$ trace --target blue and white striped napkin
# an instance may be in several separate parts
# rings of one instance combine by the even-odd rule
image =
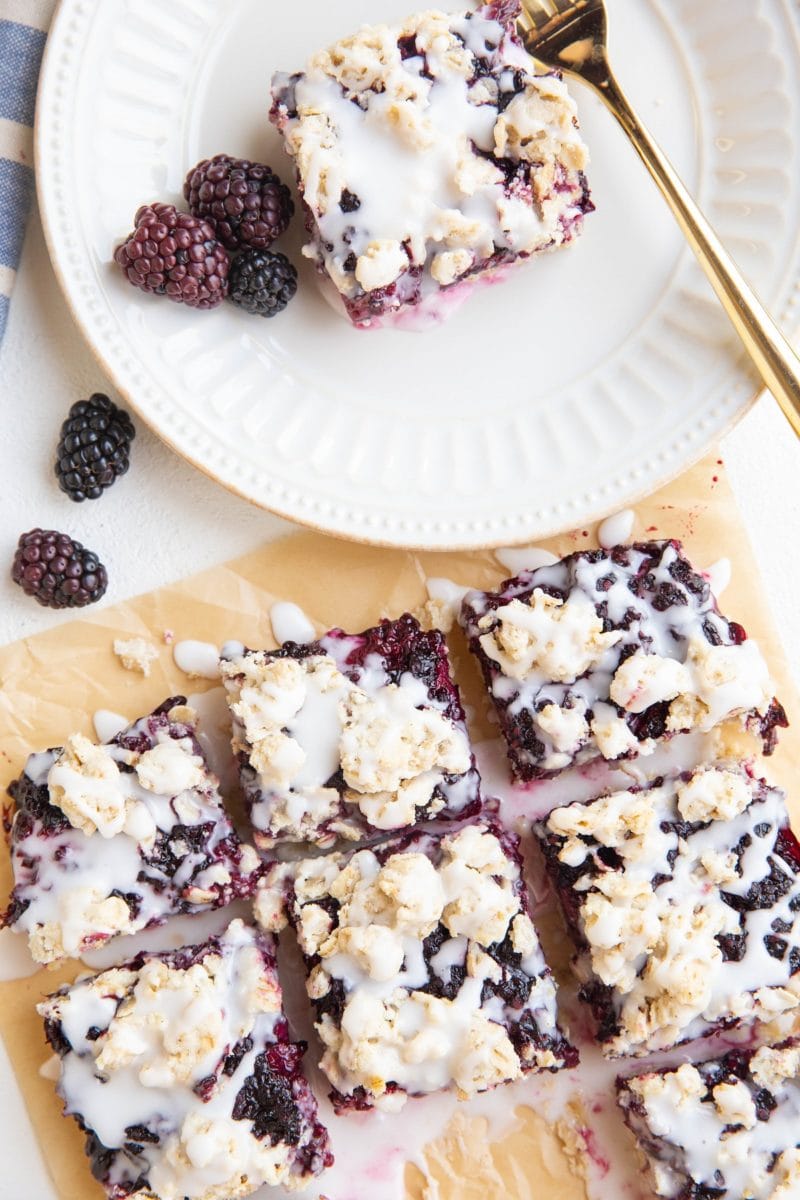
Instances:
[[[33,153],[33,120],[38,76],[48,28],[56,0],[0,0],[0,341],[5,330],[11,293],[21,252],[25,227],[33,196],[34,184]]]

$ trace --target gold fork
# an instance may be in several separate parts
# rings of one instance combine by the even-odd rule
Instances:
[[[544,65],[583,80],[595,90],[619,122],[660,189],[763,380],[776,399],[796,432],[800,437],[800,360],[745,280],[667,158],[634,111],[612,71],[608,58],[607,16],[603,0],[522,0],[522,12],[517,21],[518,32],[529,54]]]

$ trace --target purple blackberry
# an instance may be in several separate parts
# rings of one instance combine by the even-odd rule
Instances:
[[[188,173],[184,185],[184,196],[193,215],[215,223],[218,238],[230,251],[248,247],[264,250],[285,231],[294,212],[294,206],[289,189],[268,166],[222,154],[201,162]]]
[[[175,209],[172,205],[156,203],[139,208],[136,214],[133,233],[115,250],[114,258],[133,285],[148,293],[163,295],[176,302],[200,309],[211,309],[220,304],[227,294],[230,259],[228,252],[217,239],[214,227],[211,223]]]
[[[12,579],[42,605],[58,609],[68,607],[82,607],[95,602],[104,595],[108,583],[107,572],[94,553],[59,531],[37,529],[20,536],[12,567]]]
[[[116,406],[106,395],[95,393],[87,400],[78,402],[71,407],[67,420],[62,425],[58,444],[55,471],[61,490],[76,502],[97,498],[128,470],[130,445],[136,433],[129,414]]]
[[[230,279],[230,299],[251,314],[271,317],[284,310],[297,291],[297,271],[284,255],[280,253],[252,249],[238,256],[232,265]]]

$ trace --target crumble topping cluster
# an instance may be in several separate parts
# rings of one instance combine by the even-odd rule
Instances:
[[[661,738],[692,730],[709,732],[729,720],[738,720],[762,737],[767,754],[772,750],[777,726],[785,723],[785,714],[774,699],[768,670],[757,644],[719,614],[707,581],[694,571],[675,542],[656,542],[575,554],[554,565],[521,574],[496,593],[469,592],[460,616],[497,708],[516,775],[525,780],[559,772],[570,765],[600,756],[608,760],[651,753]]]
[[[157,647],[143,637],[135,637],[128,639],[115,639],[113,645],[114,652],[124,669],[140,673],[146,677],[150,676],[152,665],[158,658],[159,653]]]
[[[710,645],[703,637],[690,638],[685,662],[638,648],[613,671],[608,696],[624,712],[639,715],[655,704],[669,702],[665,731],[673,733],[695,728],[707,733],[731,715],[752,710],[765,717],[773,701],[768,670],[757,646],[749,641],[736,645]],[[625,637],[622,631],[603,632],[603,623],[590,600],[581,592],[572,593],[565,602],[536,588],[526,603],[514,599],[498,613],[490,613],[480,619],[477,627],[492,630],[479,638],[480,646],[508,678],[542,685],[549,681],[573,684],[583,675],[600,667],[608,651]],[[593,734],[603,757],[615,758],[618,745],[644,752],[622,718],[599,718],[587,724],[584,706],[561,708],[551,703],[537,714],[537,724],[552,737],[557,750],[574,751]],[[651,739],[645,749],[655,748]]]
[[[176,798],[180,815],[187,815],[186,810],[192,804],[183,800],[183,793],[192,791],[208,783],[202,758],[195,753],[191,738],[175,739],[160,732],[155,746],[141,754],[129,751],[120,756],[124,765],[132,766],[136,782],[126,773],[121,773],[112,749],[104,745],[96,745],[82,734],[70,737],[48,773],[47,780],[51,803],[62,811],[72,826],[90,836],[97,832],[104,838],[110,838],[123,831],[142,843],[153,842],[158,827],[145,800],[137,797],[140,788],[157,795]]]
[[[252,776],[250,790],[258,842],[266,848],[279,838],[330,845],[337,835],[353,840],[363,836],[365,824],[375,830],[392,831],[414,824],[420,815],[435,817],[456,794],[459,781],[468,786],[473,759],[463,722],[455,722],[421,679],[406,671],[394,683],[377,659],[353,681],[330,653],[286,657],[267,652],[245,652],[222,660],[222,672],[234,721],[234,748]]]
[[[318,1006],[317,1028],[326,1049],[321,1063],[345,1108],[348,1096],[362,1095],[370,1105],[396,1111],[410,1094],[424,1093],[454,1085],[463,1098],[519,1076],[527,1068],[549,1069],[564,1065],[563,1048],[547,1036],[555,1034],[555,989],[524,903],[518,862],[506,852],[497,834],[484,826],[469,826],[438,841],[426,835],[413,836],[400,844],[307,860],[292,868],[280,867],[256,897],[256,918],[270,929],[283,922],[280,891],[291,877],[289,914],[309,964],[308,993]],[[514,1037],[514,1024],[525,1025],[534,1018],[542,1043]],[[507,962],[520,978],[516,1002],[507,994]]]
[[[665,1197],[718,1195],[756,1200],[795,1200],[800,1184],[800,1150],[797,1131],[800,1114],[800,1087],[797,1076],[800,1065],[800,1049],[796,1044],[728,1054],[722,1060],[692,1065],[686,1062],[676,1070],[653,1073],[619,1081],[620,1099],[628,1124],[650,1150],[650,1168],[656,1195]],[[698,1190],[685,1191],[687,1184]]]
[[[166,1200],[226,1200],[249,1195],[264,1183],[301,1188],[326,1164],[327,1141],[316,1120],[316,1106],[307,1084],[295,1074],[299,1048],[288,1041],[271,940],[235,920],[221,937],[174,955],[145,957],[80,981],[39,1004],[51,1042],[62,1058],[59,1090],[67,1105],[93,1133],[87,1144],[97,1174],[111,1195],[128,1195],[130,1188]],[[252,1097],[259,1084],[272,1109],[253,1110]]]
[[[223,808],[216,780],[206,767],[193,733],[197,714],[180,702],[136,723],[109,744],[97,745],[81,734],[70,736],[62,749],[31,756],[24,773],[12,789],[17,804],[11,845],[16,884],[5,921],[27,935],[34,960],[45,963],[75,955],[116,935],[133,933],[164,920],[170,913],[216,907],[251,891],[261,865],[253,847],[240,843]]]
[[[769,1017],[800,1007],[800,887],[796,875],[799,864],[781,840],[787,819],[782,794],[750,778],[738,768],[710,767],[680,779],[557,809],[537,828],[567,911],[576,912],[574,925],[579,944],[578,972],[585,985],[598,980],[601,989],[583,988],[600,1011],[607,1047],[613,1055],[651,1052],[709,1032],[718,1025]]]
[[[287,151],[294,157],[301,191],[315,223],[307,253],[348,300],[385,291],[406,278],[410,303],[419,300],[419,278],[444,288],[482,267],[570,241],[589,203],[583,175],[589,155],[579,133],[575,106],[559,76],[534,74],[533,64],[508,27],[481,12],[455,15],[433,10],[409,18],[398,26],[368,26],[312,57],[302,73],[274,77],[272,119],[283,132]]]
[[[478,623],[478,627],[492,631],[482,635],[479,641],[486,654],[499,664],[507,676],[523,681],[536,670],[544,679],[550,678],[560,682],[572,682],[599,664],[608,648],[617,644],[623,635],[619,632],[603,633],[603,623],[590,599],[580,592],[573,593],[565,600],[550,595],[536,588],[526,602],[513,600],[497,613],[486,614]]]

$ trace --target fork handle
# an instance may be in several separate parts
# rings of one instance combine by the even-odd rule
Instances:
[[[740,272],[666,156],[635,112],[613,74],[609,72],[606,80],[594,87],[622,126],[668,203],[690,245],[767,387],[774,396],[796,433],[800,437],[800,360]]]

